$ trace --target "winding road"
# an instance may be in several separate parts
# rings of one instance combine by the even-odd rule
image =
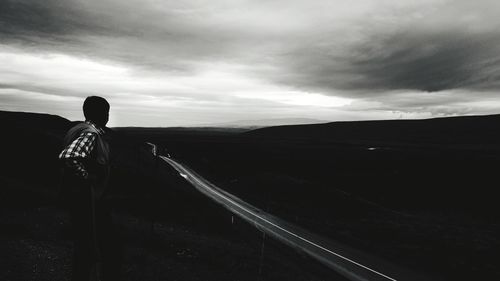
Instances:
[[[265,212],[258,208],[249,204],[237,197],[215,186],[191,169],[169,157],[157,155],[158,151],[156,145],[149,143],[152,147],[152,153],[170,165],[197,190],[253,225],[260,230],[286,244],[309,255],[313,258],[339,273],[348,279],[353,281],[372,280],[394,281],[399,280],[429,280],[418,277],[413,273],[370,255],[337,242],[321,237],[306,230]]]

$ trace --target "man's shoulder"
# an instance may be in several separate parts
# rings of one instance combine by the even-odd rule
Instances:
[[[100,130],[91,124],[90,124],[86,122],[79,122],[73,126],[70,130],[70,131],[75,132],[80,135],[85,134],[93,134],[100,135],[102,134],[101,130]]]
[[[87,124],[84,122],[78,122],[68,131],[64,139],[64,145],[68,145],[76,139],[79,138],[84,137],[93,138],[98,136],[98,132],[92,128]]]
[[[79,135],[80,138],[92,139],[92,140],[97,138],[100,135],[95,132],[89,131],[82,131]]]

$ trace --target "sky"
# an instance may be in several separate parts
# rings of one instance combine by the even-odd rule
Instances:
[[[307,118],[328,121],[386,119],[408,119],[446,116],[500,114],[500,2],[489,0],[299,0],[188,0],[180,1],[158,0],[1,0],[0,5],[0,110],[40,112],[60,115],[71,120],[83,120],[81,105],[86,96],[95,95],[104,96],[111,104],[109,126],[191,126],[251,120],[291,118]]]

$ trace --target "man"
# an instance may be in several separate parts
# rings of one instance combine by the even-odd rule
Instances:
[[[113,267],[105,262],[108,255],[112,239],[110,208],[105,203],[102,196],[106,191],[109,172],[109,145],[106,139],[106,125],[108,121],[110,105],[103,97],[91,96],[84,101],[83,110],[86,121],[79,123],[69,130],[64,140],[64,148],[59,155],[63,166],[63,187],[66,192],[73,230],[74,242],[74,252],[72,276],[72,280],[76,281],[85,280],[107,280],[112,278]]]

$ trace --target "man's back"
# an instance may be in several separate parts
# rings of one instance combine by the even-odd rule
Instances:
[[[74,239],[73,280],[83,281],[94,280],[101,280],[102,275],[109,278],[103,280],[108,280],[115,276],[117,271],[115,267],[103,261],[110,260],[111,253],[110,246],[116,238],[112,230],[110,207],[103,198],[109,173],[109,146],[105,138],[105,126],[108,120],[109,112],[109,104],[101,97],[87,97],[83,107],[86,121],[77,124],[68,131],[64,140],[64,148],[59,155],[62,162],[64,171],[62,188],[66,191],[68,204],[72,222]]]

